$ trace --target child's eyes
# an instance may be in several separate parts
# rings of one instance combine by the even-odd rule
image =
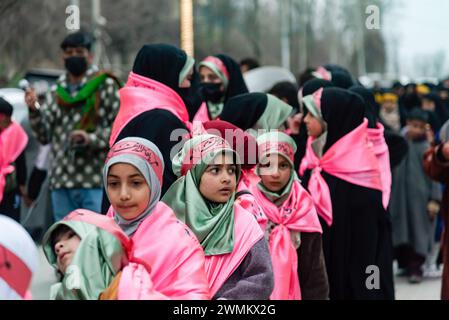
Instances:
[[[212,167],[209,171],[214,174],[217,174],[219,172],[219,168],[215,167],[213,169]]]
[[[133,181],[132,184],[134,186],[138,186],[142,185],[143,182],[141,181]]]
[[[235,174],[236,170],[236,168],[229,168],[228,171],[229,174]]]
[[[112,182],[108,182],[108,187],[114,187],[118,186],[118,182],[114,181],[110,181]]]

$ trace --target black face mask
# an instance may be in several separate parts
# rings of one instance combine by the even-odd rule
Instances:
[[[68,71],[73,75],[75,76],[79,76],[86,72],[88,65],[87,61],[85,57],[70,57],[65,59],[65,66]]]
[[[224,96],[224,92],[219,88],[223,85],[220,83],[201,83],[201,92],[204,99],[213,103],[217,103],[221,102]]]

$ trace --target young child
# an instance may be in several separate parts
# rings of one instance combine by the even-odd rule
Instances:
[[[183,175],[171,187],[164,196],[162,201],[172,208],[180,220],[186,223],[197,237],[206,255],[206,271],[213,299],[241,300],[264,300],[268,299],[273,289],[273,275],[271,261],[268,247],[262,231],[252,215],[234,202],[236,188],[240,175],[240,166],[236,165],[239,161],[236,154],[225,140],[215,135],[205,134],[194,137],[187,141],[183,148],[173,159],[173,170],[178,175]]]
[[[408,155],[394,171],[393,176],[393,186],[390,207],[393,225],[393,241],[399,266],[405,270],[410,282],[415,283],[421,282],[423,274],[422,266],[433,245],[436,216],[439,211],[441,196],[441,189],[438,183],[434,182],[426,175],[423,165],[423,156],[430,145],[429,140],[433,135],[428,123],[429,119],[426,111],[416,108],[409,112],[407,119],[407,124],[402,133],[408,142],[409,148]]]
[[[399,132],[403,125],[403,115],[398,104],[398,96],[393,93],[387,92],[381,95],[381,104],[379,116],[384,126],[391,130],[395,132]]]
[[[26,166],[25,149],[28,142],[28,137],[24,129],[16,122],[11,119],[14,107],[4,99],[0,97],[0,212],[20,222],[20,196],[26,194]]]
[[[63,300],[94,300],[99,299],[102,292],[106,290],[116,276],[120,277],[121,270],[128,264],[128,256],[131,244],[127,237],[111,218],[87,210],[79,209],[70,214],[63,220],[52,225],[43,237],[43,249],[48,261],[58,272],[60,276],[60,281],[51,287],[50,299]]]
[[[161,193],[164,165],[163,158],[158,148],[151,142],[142,138],[130,137],[119,141],[112,147],[107,157],[103,172],[105,188],[111,205],[108,215],[113,217],[120,227],[133,242],[133,259],[142,263],[149,272],[154,289],[165,299],[210,299],[209,288],[204,268],[204,253],[193,233],[182,223],[177,219],[173,211],[164,203],[159,201]]]
[[[382,204],[382,187],[378,162],[372,146],[368,141],[367,132],[368,120],[364,119],[365,107],[361,97],[347,90],[336,88],[324,88],[304,98],[305,120],[309,137],[306,153],[300,167],[300,174],[312,197],[318,213],[322,219],[323,235],[323,248],[329,280],[331,299],[394,299],[394,291],[392,269],[390,221]],[[367,274],[372,266],[376,266],[378,281],[374,284],[378,290],[370,290],[366,284]]]
[[[290,136],[280,132],[271,132],[262,135],[257,139],[260,157],[257,172],[262,180],[256,186],[252,186],[251,190],[269,220],[268,225],[264,230],[268,241],[273,264],[273,270],[275,278],[273,294],[269,297],[273,300],[328,299],[329,290],[321,239],[322,229],[311,197],[301,185],[294,169],[294,155],[296,151],[296,144]]]
[[[258,153],[257,142],[255,138],[241,129],[228,122],[219,120],[204,122],[203,126],[207,133],[219,136],[227,141],[232,148],[238,155],[240,160],[241,176],[237,186],[237,190],[234,201],[246,210],[254,215],[262,229],[264,230],[268,220],[261,207],[257,202],[255,198],[250,191],[250,185],[259,183],[260,179],[254,172],[254,169],[258,162]]]

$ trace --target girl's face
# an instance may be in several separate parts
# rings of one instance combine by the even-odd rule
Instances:
[[[71,229],[57,236],[54,242],[55,243],[54,247],[54,251],[57,258],[57,263],[59,271],[63,274],[65,274],[67,268],[71,263],[81,241],[80,237]]]
[[[145,179],[139,171],[132,165],[124,163],[116,163],[109,170],[107,178],[107,193],[111,203],[116,212],[124,219],[131,220],[142,214],[149,204],[151,191]]]
[[[423,99],[422,102],[422,109],[428,111],[435,111],[436,108],[435,105],[434,101],[427,99]]]
[[[272,192],[278,192],[282,190],[286,186],[290,179],[291,173],[292,168],[290,163],[284,156],[275,154],[269,156],[267,163],[261,164],[259,167],[259,173],[261,181],[265,188]]]
[[[394,111],[398,108],[398,104],[396,102],[390,101],[384,101],[381,107],[388,113],[390,113]]]
[[[234,163],[232,155],[227,154],[225,155],[218,155],[214,160],[207,168],[203,174],[200,181],[199,190],[203,197],[212,202],[219,203],[226,203],[230,198],[236,189],[237,179],[236,175],[237,173],[237,168]]]
[[[307,134],[315,138],[319,137],[323,132],[323,129],[321,124],[319,120],[314,117],[309,111],[304,119],[304,123],[306,124],[307,130]]]
[[[209,68],[205,66],[202,66],[199,70],[200,77],[200,81],[203,83],[209,83],[218,84],[222,84],[220,87],[220,91],[224,91],[224,85],[222,83],[221,79]]]

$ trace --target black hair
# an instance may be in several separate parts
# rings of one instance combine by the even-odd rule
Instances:
[[[60,46],[62,50],[66,50],[69,47],[83,47],[87,49],[89,51],[91,51],[91,48],[94,41],[93,37],[88,33],[83,31],[77,31],[79,32],[72,33],[65,37]]]
[[[0,114],[3,114],[9,117],[11,117],[13,112],[13,106],[7,101],[1,97],[0,98]]]
[[[248,57],[249,58],[245,58],[240,61],[240,66],[245,65],[249,66],[248,67],[248,70],[251,70],[260,67],[260,64],[258,60],[254,58]]]
[[[296,85],[295,84],[288,81],[284,81],[276,84],[270,89],[268,93],[273,95],[277,97],[282,100],[282,99],[286,99],[288,104],[294,108],[295,110],[299,110],[299,104],[297,95],[298,91],[298,89]]]
[[[54,247],[58,241],[59,241],[60,237],[69,232],[74,232],[73,229],[68,226],[64,224],[61,224],[57,227],[55,228],[51,234],[50,238],[50,242],[52,250],[54,250]]]

